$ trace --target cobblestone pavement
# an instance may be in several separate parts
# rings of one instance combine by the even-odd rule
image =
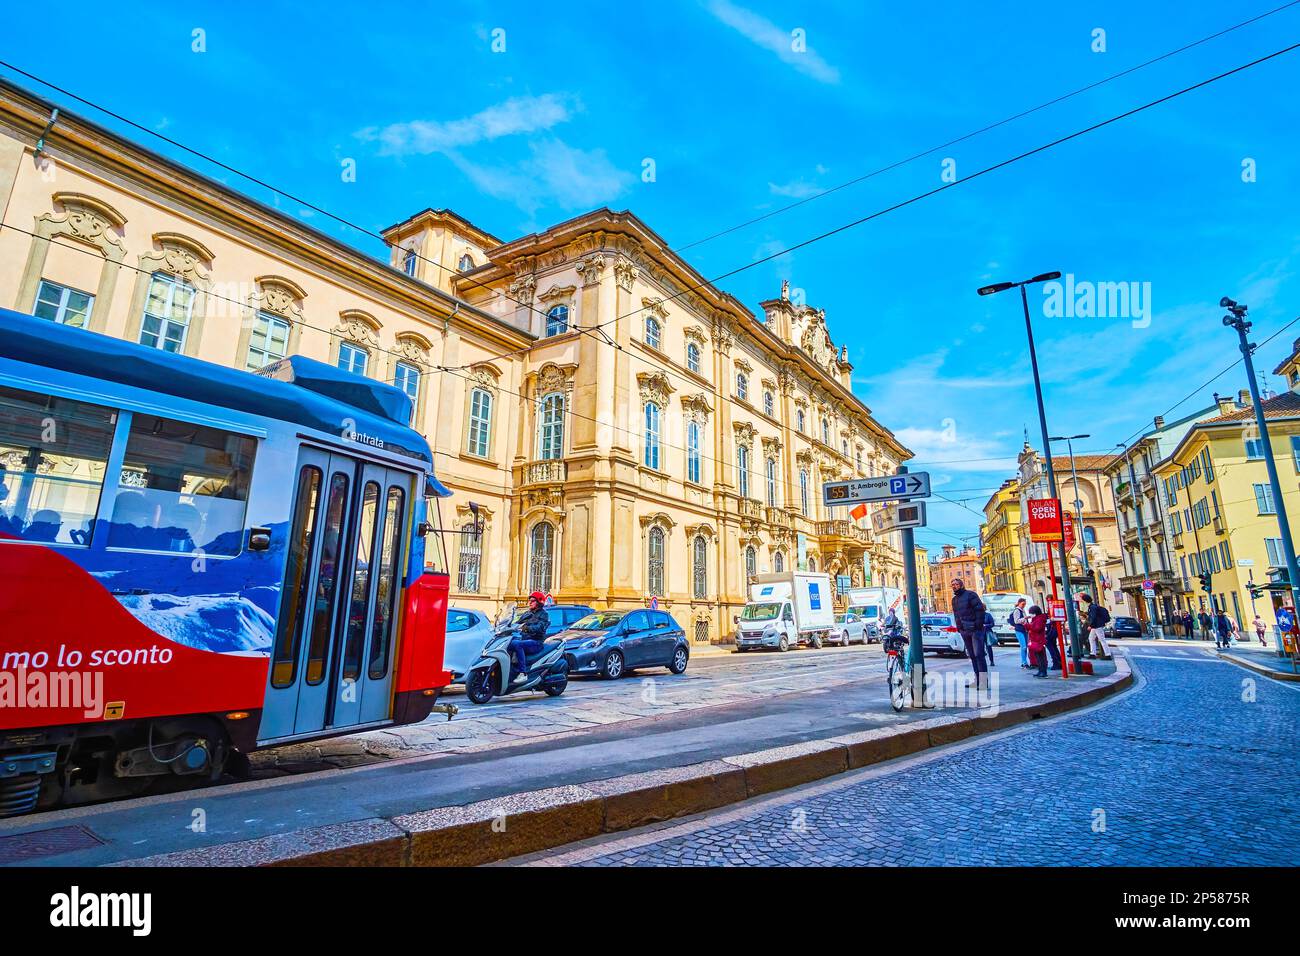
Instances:
[[[874,675],[884,675],[884,657],[878,644],[845,648],[801,649],[782,654],[776,652],[710,655],[693,659],[684,675],[671,675],[664,668],[645,669],[618,681],[581,678],[572,680],[564,695],[556,699],[537,692],[499,698],[484,706],[470,704],[458,686],[442,699],[460,706],[460,713],[453,721],[436,714],[421,723],[314,743],[284,746],[252,754],[254,776],[260,778],[379,762],[392,758],[437,753],[462,753],[576,730],[767,698],[776,695],[862,682]],[[1003,656],[1015,653],[1007,647]]]
[[[1295,789],[1300,759],[1293,741],[1300,718],[1300,691],[1219,660],[1203,649],[1132,645],[1126,650],[1143,680],[1139,688],[1095,709],[1007,734],[850,775],[845,779],[708,814],[684,824],[669,825],[545,855],[532,863],[607,866],[780,865],[1295,865],[1300,862],[1300,800]]]

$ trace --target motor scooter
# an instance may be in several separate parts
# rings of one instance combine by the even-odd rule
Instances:
[[[527,666],[523,677],[517,680],[514,656],[509,647],[511,639],[520,633],[517,628],[500,631],[488,641],[477,661],[470,666],[465,678],[466,695],[474,704],[485,704],[494,697],[540,689],[550,696],[559,696],[565,691],[568,681],[568,662],[563,651],[563,642],[553,638],[546,641],[541,652],[527,660]]]

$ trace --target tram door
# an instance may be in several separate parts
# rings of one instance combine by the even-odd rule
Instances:
[[[268,690],[259,737],[263,740],[382,720],[390,715],[394,654],[412,484],[411,474],[347,456],[303,447],[300,454],[287,546],[287,561]]]

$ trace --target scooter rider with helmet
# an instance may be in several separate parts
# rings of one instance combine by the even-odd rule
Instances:
[[[516,620],[515,625],[519,630],[519,636],[511,640],[509,647],[514,656],[516,663],[515,681],[521,680],[527,674],[527,655],[536,653],[542,649],[549,625],[549,614],[545,607],[545,595],[539,591],[535,591],[528,597],[528,609]]]

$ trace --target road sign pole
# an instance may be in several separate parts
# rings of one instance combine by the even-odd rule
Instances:
[[[921,633],[920,606],[918,590],[914,532],[910,526],[900,531],[903,558],[908,615],[909,647],[908,651],[909,669],[912,676],[912,701],[914,707],[924,707],[924,660]],[[899,466],[896,473],[901,476],[908,472],[907,466]]]

